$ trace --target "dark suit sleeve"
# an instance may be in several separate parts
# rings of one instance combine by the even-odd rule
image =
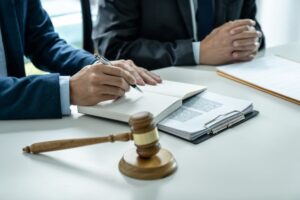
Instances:
[[[23,25],[25,34],[24,35],[25,55],[29,57],[35,65],[44,70],[56,73],[46,75],[30,76],[22,78],[8,77],[0,77],[0,119],[26,119],[49,118],[58,118],[62,117],[61,109],[59,81],[59,73],[62,75],[72,75],[86,65],[92,64],[95,60],[93,56],[81,50],[78,50],[66,44],[66,42],[58,37],[58,33],[55,33],[51,22],[48,15],[42,8],[39,0],[29,0],[27,5],[26,18],[22,19],[25,23]]]
[[[26,119],[49,118],[61,118],[61,109],[59,89],[59,78],[58,74],[50,74],[48,75],[29,76],[24,78],[4,77],[0,77],[0,120],[17,119]]]
[[[25,30],[25,55],[28,56],[35,65],[43,70],[51,72],[56,72],[62,75],[72,75],[78,71],[83,67],[87,65],[91,64],[95,61],[94,57],[90,54],[82,50],[76,49],[69,45],[63,40],[59,38],[58,34],[55,32],[51,21],[48,15],[44,9],[43,9],[39,0],[29,0],[28,6],[26,23]]]
[[[163,42],[156,40],[147,39],[141,37],[139,32],[140,20],[140,0],[117,0],[119,1],[99,0],[99,11],[97,23],[94,29],[93,37],[98,44],[98,51],[109,59],[132,59],[136,64],[148,69],[152,69],[174,65],[193,65],[195,64],[192,46],[192,39],[181,40],[177,40],[173,42]]]
[[[256,18],[257,11],[257,7],[256,2],[255,0],[244,0],[244,2],[241,15],[241,19],[248,18],[252,19],[256,21],[256,29],[262,32],[263,34],[263,32],[259,23]],[[262,37],[260,40],[260,50],[264,48],[265,48],[265,38],[264,33]]]

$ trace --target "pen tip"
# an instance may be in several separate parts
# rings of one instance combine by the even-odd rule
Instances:
[[[133,87],[140,92],[143,93],[143,92],[138,86],[134,85]]]

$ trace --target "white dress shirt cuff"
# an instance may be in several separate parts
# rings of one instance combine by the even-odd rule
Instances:
[[[200,42],[194,42],[192,43],[194,58],[195,62],[198,66],[200,63],[200,44],[201,46]]]
[[[70,94],[69,83],[70,77],[68,76],[61,76],[59,77],[60,91],[61,107],[62,115],[69,115],[71,114],[70,105]]]

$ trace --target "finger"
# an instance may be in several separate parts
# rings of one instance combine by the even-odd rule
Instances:
[[[244,26],[240,26],[232,29],[231,31],[230,29],[230,34],[232,35],[244,32],[245,31],[255,31],[255,28],[253,26],[245,25]]]
[[[139,71],[143,71],[144,72],[149,76],[157,82],[155,83],[161,83],[162,81],[161,77],[158,75],[154,73],[143,68],[139,67]]]
[[[142,69],[142,71],[143,71],[149,76],[157,82],[155,83],[157,83],[161,82],[161,78],[157,75],[153,73],[152,73],[149,71],[141,67],[136,66],[134,62],[131,60],[126,60],[126,61],[132,68],[136,69],[137,72],[140,73]],[[146,80],[143,80],[143,83],[145,83],[144,81]]]
[[[161,77],[157,74],[150,71],[147,71],[148,75],[149,75],[154,79],[156,79],[154,80],[158,83],[162,83],[162,81]]]
[[[242,46],[238,47],[234,47],[234,51],[257,51],[259,47],[259,44],[257,43],[253,45]]]
[[[141,70],[140,73],[139,73],[145,82],[150,85],[156,85],[157,83],[154,78],[151,77],[147,72],[147,70]]]
[[[100,85],[102,86],[97,86],[93,88],[93,93],[98,96],[97,97],[101,98],[102,95],[110,95],[118,97],[123,96],[125,94],[125,90],[124,90],[121,88],[113,86],[107,85]]]
[[[255,54],[251,54],[247,56],[236,60],[235,61],[241,62],[250,61],[254,59],[255,58]]]
[[[235,41],[233,43],[233,49],[236,51],[249,51],[253,50],[254,51],[258,49],[260,45],[260,44],[258,41],[257,43],[255,39],[247,39],[243,40]]]
[[[246,58],[250,59],[252,58],[253,60],[253,55],[257,54],[256,53],[256,51],[236,51],[232,53],[232,56],[234,60],[239,60],[248,59]]]
[[[91,83],[96,86],[103,85],[109,85],[122,88],[123,90],[128,91],[130,87],[127,81],[122,77],[111,75],[110,75],[103,73],[99,66],[98,66],[93,67],[93,68],[89,78],[90,78]],[[101,67],[103,67],[102,65]],[[104,67],[106,67],[105,65]]]
[[[136,74],[137,80],[137,84],[140,85],[145,85],[145,83],[143,79],[140,75],[138,69],[138,68],[132,60],[126,60],[126,63],[132,68],[130,69],[134,69],[134,73]]]
[[[132,85],[136,84],[136,80],[131,74],[124,70],[118,67],[113,66],[103,65],[100,64],[101,67],[98,67],[97,69],[105,74],[115,76],[124,78],[128,83]],[[100,66],[98,65],[92,65],[95,67]]]
[[[91,83],[97,86],[102,85],[110,85],[123,88],[125,90],[126,90],[128,83],[123,83],[126,82],[123,77],[119,74],[122,72],[116,72],[118,71],[109,66],[101,64],[95,64],[90,67],[91,72],[90,77],[90,79]]]
[[[105,94],[104,95],[102,94],[99,98],[99,100],[98,98],[99,103],[104,101],[113,100],[118,98],[118,96]]]
[[[108,85],[118,87],[126,91],[129,91],[130,87],[130,86],[126,80],[125,82],[125,79],[121,77],[112,76],[108,75],[104,75],[102,78],[101,83],[99,80],[98,85],[102,84],[103,85]]]
[[[248,19],[242,19],[238,20],[232,21],[226,23],[225,26],[227,28],[224,28],[228,31],[229,31],[237,27],[244,26],[255,26],[256,22],[254,20]]]
[[[119,59],[121,60],[117,60],[111,61],[112,65],[115,65],[121,62],[122,62],[126,61],[123,59]]]
[[[259,31],[245,31],[243,32],[232,36],[233,41],[234,40],[244,39],[255,38],[253,39],[260,38],[262,35],[263,34]]]
[[[135,67],[131,65],[132,64],[125,61],[121,62],[117,62],[114,64],[113,62],[114,66],[117,66],[127,71],[135,77],[136,81],[137,84],[139,85],[143,85],[145,84],[142,78],[138,73]]]
[[[125,70],[123,70],[123,74],[125,74],[123,76],[126,81],[131,85],[136,85],[137,81],[135,77],[131,74],[129,74],[131,73]]]
[[[240,39],[233,41],[233,47],[240,47],[244,46],[255,45],[257,42],[257,38],[248,38],[246,39]]]

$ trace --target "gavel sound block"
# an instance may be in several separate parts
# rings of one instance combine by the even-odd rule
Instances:
[[[129,123],[131,127],[131,132],[116,135],[112,135],[105,137],[60,140],[36,143],[22,149],[23,151],[29,153],[38,153],[65,149],[107,142],[122,141],[126,141],[133,140],[137,149],[132,149],[125,153],[119,163],[119,170],[125,175],[134,178],[147,180],[148,179],[158,179],[169,175],[176,171],[177,167],[177,164],[172,154],[168,150],[160,148],[158,132],[153,120],[153,115],[148,112],[142,112],[134,115],[130,118]]]

